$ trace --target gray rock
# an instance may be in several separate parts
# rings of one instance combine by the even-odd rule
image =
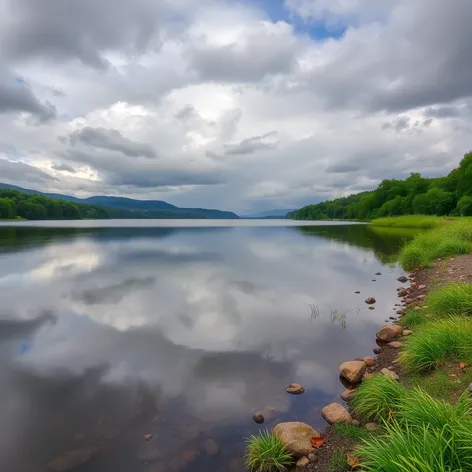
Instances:
[[[316,454],[312,453],[309,453],[311,454],[307,454],[309,455],[307,456],[310,461],[311,462],[315,462],[317,461],[317,457]]]
[[[402,283],[404,283],[408,282],[408,278],[406,276],[402,275],[403,276],[400,276],[397,280]]]
[[[311,441],[311,437],[319,437],[321,436],[319,432],[307,424],[300,422],[284,422],[278,424],[274,427],[272,432],[274,436],[278,437],[290,453],[297,457],[303,457],[313,452],[313,447]]]

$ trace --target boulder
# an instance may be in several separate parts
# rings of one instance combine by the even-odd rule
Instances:
[[[376,333],[376,339],[383,342],[387,342],[391,341],[398,336],[402,334],[403,330],[403,327],[399,325],[394,324],[383,327],[379,332]]]
[[[376,299],[373,297],[368,297],[365,301],[366,304],[372,304],[376,303]]]
[[[345,407],[337,403],[333,403],[326,406],[322,409],[322,416],[329,424],[346,423],[351,423],[353,419],[350,414]]]
[[[305,456],[303,456],[297,461],[296,466],[299,468],[303,468],[307,466],[310,462],[309,458]]]
[[[304,389],[300,384],[293,383],[289,385],[288,385],[286,391],[287,389],[287,392],[294,395],[303,394],[305,390]]]
[[[365,362],[358,360],[351,361],[345,362],[339,367],[341,377],[345,379],[349,382],[353,384],[359,383],[362,379],[362,377],[366,370],[366,366]]]
[[[340,397],[346,402],[347,402],[351,401],[354,397],[356,393],[355,390],[351,390],[347,389],[340,394]]]
[[[408,278],[406,276],[402,275],[403,276],[400,276],[397,280],[402,283],[404,283],[408,282]]]
[[[312,436],[317,438],[321,436],[319,432],[307,424],[300,422],[284,422],[278,424],[274,427],[272,432],[274,436],[278,437],[286,447],[288,451],[296,457],[303,457],[313,452],[313,447],[311,441]]]
[[[379,372],[385,376],[393,380],[399,380],[399,376],[393,371],[386,368],[384,368]]]

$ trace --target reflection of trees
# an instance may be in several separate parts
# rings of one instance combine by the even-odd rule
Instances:
[[[319,237],[348,244],[357,247],[372,249],[376,257],[383,263],[389,263],[405,243],[413,238],[418,232],[417,230],[393,228],[379,228],[368,225],[333,225],[331,226],[321,226],[297,227],[297,230],[308,236]]]

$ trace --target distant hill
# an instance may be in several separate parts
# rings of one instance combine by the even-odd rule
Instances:
[[[94,196],[83,199],[67,195],[43,192],[36,190],[28,189],[17,186],[4,183],[0,183],[0,189],[16,190],[31,195],[43,195],[52,198],[68,201],[74,203],[101,206],[123,210],[144,212],[148,211],[153,213],[153,217],[157,217],[155,212],[159,212],[160,218],[174,218],[178,217],[185,218],[191,217],[192,218],[229,219],[238,219],[238,215],[232,212],[212,209],[196,208],[181,208],[168,203],[164,201],[154,200],[140,200],[121,197],[105,196]]]
[[[290,209],[272,209],[274,210],[269,210],[256,213],[241,215],[241,218],[255,218],[260,219],[271,218],[269,219],[276,218],[282,218],[282,219],[286,217],[287,213],[295,211],[296,210]]]

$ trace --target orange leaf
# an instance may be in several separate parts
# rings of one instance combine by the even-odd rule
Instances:
[[[360,466],[360,462],[358,457],[348,454],[346,454],[346,459],[348,464],[352,469],[356,468]]]
[[[317,437],[313,436],[311,439],[311,443],[313,447],[317,447],[318,448],[325,444],[325,439],[322,437]]]

